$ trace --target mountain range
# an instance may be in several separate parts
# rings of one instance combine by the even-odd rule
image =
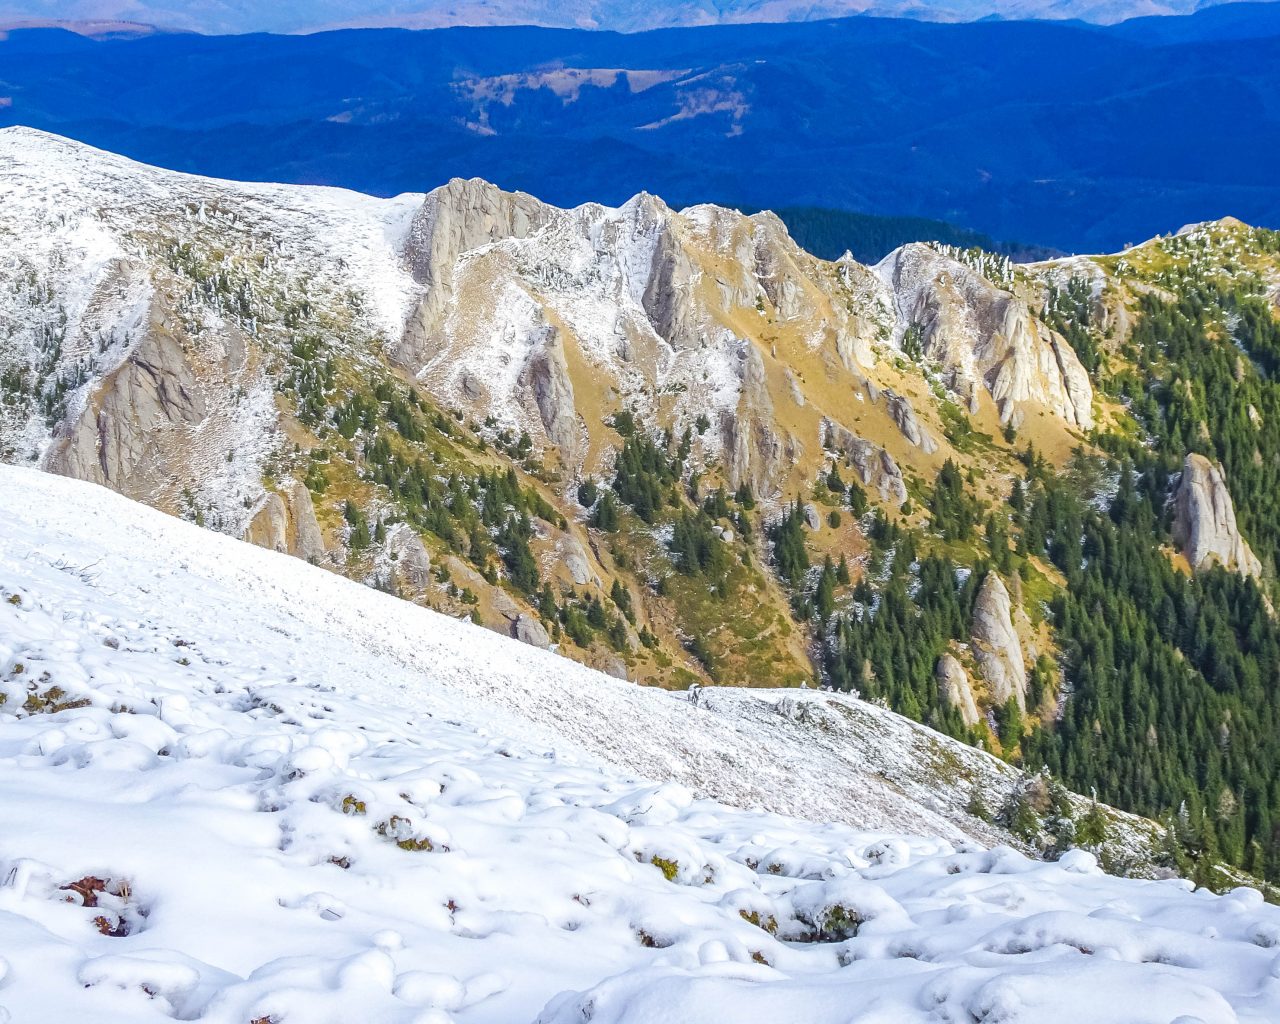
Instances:
[[[619,206],[560,207],[471,178],[386,200],[328,188],[232,183],[151,168],[29,128],[0,131],[0,459],[108,486],[128,497],[629,680],[678,690],[715,684],[824,687],[861,696],[1018,765],[1045,767],[1074,790],[1163,822],[1160,849],[1142,859],[1219,886],[1244,870],[1263,880],[1280,876],[1277,698],[1280,634],[1273,612],[1280,523],[1272,501],[1280,459],[1280,234],[1229,219],[1197,225],[1113,255],[1016,265],[1003,255],[931,242],[902,245],[873,266],[805,253],[776,216],[704,205],[677,210],[645,193]],[[1069,846],[1076,827],[974,800],[965,810],[1044,852]],[[1137,870],[1140,860],[1117,851],[1111,870]]]
[[[1262,1024],[1280,1011],[1277,989],[1278,765],[1280,368],[1280,234],[1224,218],[1108,256],[1013,264],[1005,255],[936,242],[901,245],[874,265],[807,254],[777,216],[704,205],[675,210],[653,195],[567,209],[472,178],[385,200],[331,188],[235,183],[158,170],[29,128],[0,129],[0,871],[0,1019],[238,1024],[714,1023],[734,1017],[839,1024],[968,1019],[1024,1024]]]
[[[772,25],[729,25],[638,34],[521,28],[332,32],[302,37],[258,35],[219,37],[168,34],[94,40],[52,30],[13,31],[0,44],[0,123],[40,127],[165,167],[230,178],[331,184],[387,196],[458,176],[475,176],[567,206],[593,201],[616,205],[646,189],[679,206],[710,202],[750,209],[814,208],[947,221],[993,238],[1068,251],[1111,251],[1182,225],[1232,214],[1255,224],[1280,225],[1280,196],[1266,154],[1280,152],[1280,123],[1270,98],[1280,93],[1280,24],[1273,4],[1217,6],[1190,17],[1140,19],[1104,29],[1075,23],[1016,22],[951,25],[871,18]]]
[[[462,26],[530,25],[629,32],[717,24],[813,21],[861,15],[956,22],[990,19],[1073,19],[1108,24],[1145,16],[1183,15],[1215,5],[1215,0],[1016,0],[714,0],[644,3],[633,0],[574,0],[568,3],[537,0],[496,3],[491,0],[416,0],[388,3],[383,0],[331,0],[261,4],[244,0],[143,2],[136,0],[12,0],[0,4],[0,20],[20,24],[64,22],[103,26],[115,22],[117,32],[132,24],[211,34],[264,32],[285,33],[310,32],[341,27],[395,27],[417,29]]]

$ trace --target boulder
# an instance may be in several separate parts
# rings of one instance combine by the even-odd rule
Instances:
[[[815,505],[811,503],[806,503],[803,507],[802,511],[806,526],[813,531],[817,531],[821,529],[822,523],[821,517]]]
[[[555,543],[555,552],[558,559],[568,573],[574,585],[582,586],[598,580],[592,568],[588,553],[581,543],[571,533],[562,533]]]
[[[512,636],[519,641],[544,650],[549,649],[551,644],[549,635],[538,619],[526,613],[522,613],[515,620],[512,627]]]
[[[1186,556],[1193,570],[1200,571],[1216,564],[1248,576],[1258,577],[1261,573],[1261,563],[1239,533],[1232,500],[1226,485],[1222,468],[1196,452],[1186,456],[1176,495],[1173,539]]]

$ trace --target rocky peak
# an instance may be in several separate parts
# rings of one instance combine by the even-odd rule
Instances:
[[[1175,499],[1174,541],[1186,556],[1193,570],[1199,571],[1218,563],[1229,570],[1256,577],[1261,575],[1261,564],[1239,532],[1232,501],[1222,469],[1197,452],[1186,456]]]
[[[897,313],[894,340],[900,347],[912,331],[923,355],[945,367],[957,392],[967,395],[976,384],[984,385],[997,405],[1002,422],[1016,420],[1021,403],[1038,403],[1068,424],[1085,430],[1092,426],[1092,389],[1086,372],[1066,340],[1037,320],[1024,301],[962,260],[921,242],[898,248],[874,268],[893,294]],[[991,273],[1003,272],[1003,265],[993,262]]]

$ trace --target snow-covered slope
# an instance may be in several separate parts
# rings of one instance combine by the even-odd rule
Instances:
[[[0,911],[0,1019],[16,1022],[199,1021],[260,1024],[510,1022],[800,1021],[1201,1022],[1268,1021],[1280,1015],[1280,914],[1249,889],[1218,898],[1180,883],[1107,878],[1082,850],[1045,865],[1004,847],[984,851],[947,820],[945,791],[935,811],[909,763],[928,760],[927,732],[851,700],[718,694],[696,701],[623,684],[306,566],[194,528],[90,485],[2,466],[0,473]],[[1002,776],[989,759],[938,739],[955,775],[995,789]],[[938,838],[893,836],[889,825]]]

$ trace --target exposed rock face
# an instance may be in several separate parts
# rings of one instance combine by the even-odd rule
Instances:
[[[970,726],[976,725],[979,720],[979,716],[968,675],[958,659],[948,652],[939,658],[935,671],[941,699],[957,709],[965,725]]]
[[[417,532],[405,524],[399,524],[388,537],[388,549],[395,557],[396,572],[402,585],[415,590],[425,589],[431,581],[431,563],[429,554]]]
[[[802,510],[806,526],[811,530],[816,531],[820,530],[822,525],[821,517],[816,506],[811,503],[805,503]]]
[[[1261,564],[1238,531],[1232,499],[1226,485],[1222,469],[1200,454],[1192,453],[1186,457],[1175,500],[1174,540],[1185,554],[1194,571],[1200,571],[1216,563],[1229,570],[1256,577],[1261,575]]]
[[[768,389],[762,357],[754,346],[743,344],[739,348],[735,367],[739,382],[739,398],[736,408],[722,413],[722,429],[724,447],[730,454],[728,469],[730,486],[735,487],[748,483],[755,494],[767,497],[777,493],[791,466],[801,455],[803,447],[799,440],[781,428],[775,415],[772,398]]]
[[[412,222],[404,254],[415,279],[424,287],[425,295],[410,320],[404,337],[395,350],[397,360],[414,373],[433,353],[433,343],[454,288],[454,268],[463,254],[506,238],[524,238],[542,226],[551,214],[551,208],[524,193],[508,193],[479,179],[455,179],[429,193]]]
[[[557,539],[555,545],[555,556],[562,565],[575,585],[582,586],[594,581],[598,583],[598,578],[592,568],[590,558],[587,551],[572,533],[563,533]]]
[[[1003,423],[1014,419],[1020,403],[1037,402],[1070,425],[1085,429],[1092,427],[1092,390],[1087,374],[1067,341],[1038,322],[1021,299],[992,283],[970,266],[925,244],[913,243],[894,251],[875,268],[894,295],[899,317],[895,334],[900,344],[909,330],[917,332],[924,356],[942,364],[950,372],[955,389],[965,395],[972,383],[984,383],[996,403]]]
[[[889,500],[899,505],[908,498],[905,483],[900,469],[888,452],[871,442],[861,438],[846,428],[828,419],[822,422],[822,444],[827,449],[841,452],[848,456],[863,485],[873,487],[879,494],[882,500]]]
[[[69,433],[50,456],[49,468],[55,472],[105,485],[136,498],[165,489],[174,478],[186,475],[187,465],[182,456],[186,432],[202,423],[207,411],[203,393],[180,345],[156,323],[117,370],[105,378]]]
[[[297,480],[291,480],[285,485],[284,492],[287,498],[290,524],[289,552],[311,563],[318,563],[325,553],[324,538],[316,517],[313,501],[307,487]]]
[[[885,393],[887,408],[892,419],[909,443],[929,454],[938,451],[938,445],[919,423],[909,400],[887,389]]]
[[[289,480],[279,493],[268,491],[245,533],[245,539],[252,543],[276,551],[293,555],[317,564],[326,551],[309,492],[299,481]]]
[[[1021,643],[1012,622],[1010,595],[997,572],[991,571],[986,576],[975,601],[971,628],[973,653],[984,679],[988,684],[993,705],[1003,705],[1011,697],[1015,698],[1020,709],[1025,710],[1026,670]]]
[[[282,553],[288,553],[288,514],[283,500],[277,493],[269,492],[265,497],[261,507],[252,520],[245,537],[250,543]]]
[[[522,642],[541,649],[548,649],[551,644],[550,638],[547,632],[540,622],[533,616],[526,613],[518,616],[512,626],[512,636]]]
[[[531,389],[547,438],[557,447],[564,462],[576,466],[579,450],[579,424],[573,389],[561,344],[554,332],[548,332],[547,340],[529,356],[520,384]]]

